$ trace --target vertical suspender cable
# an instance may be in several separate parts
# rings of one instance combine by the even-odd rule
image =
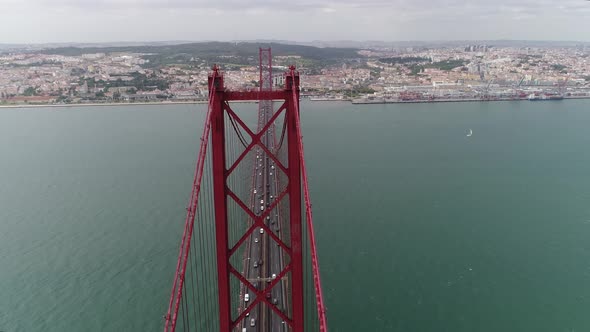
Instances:
[[[211,124],[212,105],[215,101],[215,84],[212,84],[212,91],[210,91],[210,100],[207,112],[205,125],[203,129],[203,134],[201,138],[201,145],[197,162],[191,195],[190,202],[185,220],[185,226],[181,243],[179,256],[168,310],[166,317],[165,332],[169,331],[174,332],[181,298],[182,296],[184,279],[186,270],[187,257],[190,247],[190,241],[188,240],[192,235],[194,223],[195,211],[197,206],[200,189],[204,163],[206,155],[209,132]],[[217,78],[216,70],[213,75],[213,81]]]
[[[194,275],[194,280],[195,278],[193,289],[194,314],[195,330],[198,331],[201,325],[200,320],[201,317],[205,317],[200,312],[202,298],[199,294],[199,271],[198,267],[197,262],[202,259],[198,256],[200,252],[196,243],[197,233],[199,240],[203,233],[197,230],[197,232],[192,238],[193,243],[192,244],[193,251],[192,254],[191,271],[191,275],[195,274]],[[202,221],[200,218],[196,220],[201,225]]]
[[[293,87],[292,92],[293,102],[297,116],[295,115],[297,132],[299,141],[299,151],[301,163],[302,179],[304,190],[304,197],[306,208],[306,221],[310,243],[312,266],[313,275],[315,288],[315,292],[320,332],[326,331],[327,327],[325,315],[325,310],[319,271],[319,264],[317,256],[315,237],[313,226],[312,214],[307,173],[305,165],[300,119],[300,111],[298,105],[298,98],[296,89]],[[295,70],[291,69],[291,75],[294,80],[295,74]]]
[[[195,329],[197,326],[197,319],[198,317],[196,311],[197,304],[195,300],[195,280],[194,280],[196,277],[194,273],[194,269],[193,265],[194,265],[195,250],[194,239],[196,234],[192,234],[194,235],[190,239],[192,243],[191,247],[191,251],[189,257],[190,261],[189,263],[190,269],[189,273],[190,273],[191,286],[192,304],[192,318],[195,325]],[[197,220],[198,223],[201,220]]]
[[[213,200],[212,196],[213,192],[211,181],[212,174],[211,173],[211,166],[208,168],[209,172],[205,179],[209,195],[206,196],[207,201],[206,202],[204,212],[203,211],[204,217],[207,221],[204,225],[205,249],[206,263],[204,271],[207,277],[206,290],[207,296],[206,304],[207,302],[207,317],[212,317],[214,310],[214,302],[215,294],[213,294],[214,290],[215,277],[213,275],[216,270],[213,265],[212,251],[214,251],[211,239],[213,236],[213,226],[215,222],[212,212]],[[215,326],[213,322],[211,327],[209,326],[212,319],[207,319],[207,331],[213,331]]]

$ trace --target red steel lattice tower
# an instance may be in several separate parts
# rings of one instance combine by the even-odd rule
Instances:
[[[292,65],[284,76],[284,88],[273,90],[271,49],[259,49],[260,77],[258,89],[246,91],[232,91],[224,87],[224,77],[216,65],[209,77],[209,103],[192,187],[168,309],[165,315],[165,332],[175,332],[177,328],[186,331],[282,331],[289,332],[316,331],[325,332],[327,327],[319,271],[302,139],[299,108],[299,74]],[[254,122],[252,109],[240,104],[232,110],[229,101],[258,101],[258,112]]]
[[[220,331],[233,331],[256,305],[263,304],[282,319],[292,332],[303,332],[304,322],[302,244],[302,206],[300,145],[297,123],[299,100],[299,74],[292,69],[287,75],[285,89],[272,91],[272,68],[270,49],[260,49],[261,74],[260,91],[237,92],[225,90],[223,84],[223,75],[212,75],[209,80],[210,91],[215,91],[214,102],[212,106],[211,130],[213,179],[217,261],[219,315]],[[266,210],[256,213],[229,188],[227,180],[247,155],[256,149],[263,151],[264,155],[271,159],[277,170],[283,172],[288,179],[283,191],[277,193],[276,199]],[[290,259],[274,279],[257,287],[231,264],[232,255],[236,254],[243,243],[258,229],[264,230],[269,237]],[[246,125],[244,120],[233,111],[228,102],[238,100],[258,100],[261,108],[272,105],[272,100],[282,100],[283,104],[276,112],[270,111],[258,132],[254,132]],[[233,164],[227,165],[225,131],[227,119],[234,121],[250,136],[251,142]],[[228,232],[228,200],[234,200],[249,216],[252,222],[235,244],[230,244]],[[287,197],[289,206],[288,225],[290,232],[289,244],[274,233],[264,221],[277,206],[282,199]],[[284,123],[288,161],[281,161],[277,154],[277,147],[271,148],[263,139],[280,115],[284,116]],[[232,318],[232,292],[230,281],[232,276],[238,278],[250,294],[254,294],[255,300],[236,318]],[[286,306],[291,310],[291,315],[282,310],[265,295],[288,275],[291,289]]]
[[[267,90],[272,90],[272,57],[271,48],[259,48],[259,59],[260,77],[259,79],[260,91]]]

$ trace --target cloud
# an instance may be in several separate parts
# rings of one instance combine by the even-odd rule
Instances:
[[[7,13],[0,22],[0,31],[17,31],[3,38],[3,42],[22,40],[27,41],[75,41],[144,40],[254,39],[331,40],[337,39],[384,40],[481,39],[507,38],[516,39],[575,39],[588,40],[590,1],[576,0],[350,0],[298,0],[294,1],[276,0],[0,0],[0,12]],[[219,24],[225,24],[223,29],[210,28]]]
[[[0,0],[0,10],[4,7],[25,8],[29,10],[40,9],[56,12],[75,11],[79,14],[94,11],[108,13],[130,11],[145,12],[182,10],[195,12],[210,11],[211,15],[221,15],[235,13],[243,13],[249,16],[278,15],[287,15],[295,13],[312,13],[332,18],[338,15],[349,15],[349,20],[354,20],[364,15],[379,15],[385,13],[390,14],[390,20],[398,20],[402,22],[426,20],[434,21],[441,20],[447,21],[452,19],[463,20],[475,17],[484,18],[498,18],[519,20],[523,18],[534,18],[546,13],[550,13],[557,16],[566,14],[575,17],[584,17],[590,9],[590,2],[581,0],[448,0],[300,0],[293,1],[277,0],[26,0]]]
[[[290,10],[310,10],[341,7],[346,8],[403,10],[416,11],[420,10],[445,12],[449,10],[454,10],[467,7],[481,11],[494,9],[494,7],[536,8],[540,10],[547,10],[559,8],[579,8],[586,4],[581,0],[497,0],[493,1],[485,0],[370,0],[363,1],[355,0],[340,0],[336,1],[316,0],[300,0],[296,1],[272,0],[30,0],[26,1],[18,0],[3,0],[2,4],[21,4],[25,3],[29,6],[61,7],[78,8],[123,9],[141,9],[145,10],[154,9],[216,9],[233,11],[247,9],[267,9],[279,11]]]

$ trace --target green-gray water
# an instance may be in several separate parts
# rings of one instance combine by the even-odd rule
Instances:
[[[525,331],[590,331],[590,100],[556,102],[514,102],[393,105],[353,105],[342,103],[303,103],[303,129],[326,304],[331,331],[414,331],[418,332]],[[160,331],[176,262],[176,256],[199,143],[203,105],[140,106],[24,109],[0,109],[0,331]],[[465,137],[471,127],[474,136]]]

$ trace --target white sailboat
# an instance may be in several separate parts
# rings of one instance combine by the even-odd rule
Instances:
[[[469,129],[469,133],[465,136],[470,137],[471,137],[473,133],[472,129]]]

